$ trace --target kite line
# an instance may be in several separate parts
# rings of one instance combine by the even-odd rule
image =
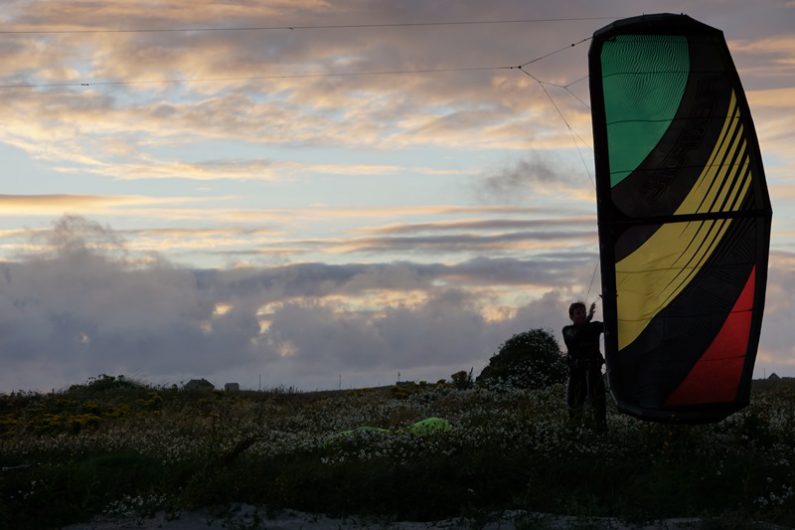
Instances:
[[[270,31],[279,30],[285,31],[310,30],[364,29],[453,26],[480,25],[498,25],[528,23],[561,22],[607,20],[613,20],[618,17],[581,17],[577,18],[553,18],[509,19],[454,21],[383,23],[308,25],[258,26],[175,28],[163,28],[97,29],[45,30],[34,29],[28,30],[14,30],[0,31],[0,35],[46,35],[69,34],[135,33],[175,33],[210,32]]]
[[[525,67],[564,50],[575,47],[589,41],[593,38],[589,36],[573,43],[568,46],[530,60],[514,67],[520,71],[538,84],[554,108],[571,135],[580,160],[587,175],[595,189],[596,186],[595,179],[590,170],[580,147],[580,142],[584,147],[588,145],[574,129],[560,107],[549,92],[546,86],[552,86],[563,89],[571,96],[583,105],[590,110],[590,106],[578,96],[570,90],[571,86],[588,78],[587,75],[577,79],[565,85],[562,85],[543,81],[528,71]],[[590,295],[599,265],[598,258],[595,262],[589,285],[586,293],[585,300],[589,299]]]

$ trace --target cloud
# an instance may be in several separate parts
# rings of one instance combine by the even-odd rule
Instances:
[[[393,175],[401,172],[416,171],[420,173],[443,174],[455,174],[454,171],[436,170],[432,168],[402,168],[394,165],[378,164],[317,164],[292,161],[229,159],[194,162],[179,162],[154,159],[148,156],[139,156],[140,161],[117,164],[96,164],[85,170],[95,174],[114,177],[123,180],[184,179],[204,181],[232,180],[282,181],[296,179],[316,174],[331,175],[366,176]]]
[[[260,327],[252,311],[233,311],[215,318],[213,298],[196,289],[196,278],[190,270],[174,268],[163,261],[143,267],[129,260],[123,241],[111,230],[83,219],[67,218],[60,222],[49,236],[49,251],[2,267],[3,294],[0,298],[0,341],[3,345],[3,360],[6,365],[24,365],[28,363],[43,363],[58,367],[65,378],[59,384],[82,379],[93,373],[126,371],[160,374],[213,370],[224,362],[224,352],[233,351],[237,362],[250,361],[252,353],[247,341]],[[38,389],[57,382],[33,381],[35,374],[19,374],[21,379],[3,378],[3,387],[25,381]],[[213,320],[213,333],[207,334],[201,324]]]
[[[401,263],[329,265],[320,263],[237,270],[196,270],[176,266],[163,259],[142,263],[132,258],[126,241],[113,229],[82,218],[64,217],[50,231],[37,237],[41,252],[0,265],[0,363],[7,368],[0,377],[0,388],[46,388],[72,383],[100,373],[121,373],[173,381],[197,375],[263,370],[294,378],[278,383],[305,385],[324,370],[370,373],[400,369],[425,370],[428,366],[445,367],[443,371],[480,360],[518,321],[487,320],[485,303],[475,288],[490,290],[499,285],[545,286],[551,283],[570,284],[583,260],[549,257],[545,260],[531,261],[480,259],[454,265]],[[48,380],[37,379],[43,373],[52,374]]]
[[[762,376],[763,370],[768,376],[772,372],[777,372],[779,376],[792,375],[795,371],[792,361],[795,357],[795,333],[791,326],[792,318],[795,313],[795,298],[792,294],[791,279],[795,271],[795,252],[773,251],[770,256],[765,306],[759,349],[759,356],[755,372],[758,376]]]
[[[132,259],[122,236],[110,228],[81,218],[61,218],[43,244],[50,250],[0,265],[0,390],[60,387],[102,373],[122,373],[158,382],[175,382],[198,376],[250,381],[252,373],[264,373],[266,384],[310,388],[336,386],[339,374],[346,374],[346,384],[368,385],[392,382],[398,370],[407,377],[437,380],[461,369],[481,368],[501,343],[514,334],[530,328],[546,328],[557,334],[566,321],[566,308],[572,300],[584,298],[596,258],[595,254],[546,253],[531,260],[480,258],[453,264],[400,262],[335,264],[309,263],[233,270],[217,269],[200,270],[176,266],[162,259],[142,264]],[[767,312],[758,367],[785,375],[793,341],[790,331],[793,302],[788,285],[795,259],[791,253],[775,252],[771,257]]]
[[[206,200],[199,197],[169,197],[165,198],[138,196],[69,195],[65,194],[40,194],[38,195],[0,195],[0,215],[10,216],[23,214],[28,215],[45,215],[50,216],[67,212],[74,212],[78,211],[84,214],[93,213],[107,213],[116,209],[128,207],[145,207],[171,205]]]
[[[206,194],[192,197],[32,196],[0,196],[7,216],[42,215],[65,212],[91,213],[109,223],[140,217],[147,220],[136,228],[127,228],[119,232],[128,239],[127,250],[141,259],[147,259],[146,252],[160,252],[172,259],[233,260],[237,266],[248,257],[264,260],[271,258],[316,260],[336,256],[349,261],[351,253],[363,252],[371,256],[379,248],[396,253],[394,259],[402,259],[403,250],[417,242],[416,252],[428,255],[439,249],[447,248],[464,256],[474,256],[482,249],[507,251],[532,248],[542,251],[563,246],[593,245],[594,219],[572,207],[535,207],[427,205],[386,207],[321,207],[250,209],[228,207],[234,197]],[[25,230],[16,229],[0,231],[0,257],[8,259],[16,253],[35,251],[40,247],[29,239],[29,234],[49,232],[50,227],[36,226]],[[343,224],[339,230],[328,230],[337,223]],[[306,239],[312,232],[319,232],[318,237]],[[424,222],[406,222],[412,219],[433,220]],[[556,233],[561,235],[560,241],[553,240]]]
[[[562,162],[544,154],[536,154],[513,163],[506,167],[492,173],[484,175],[476,184],[476,191],[481,199],[487,202],[514,203],[532,196],[547,195],[560,193],[582,200],[593,201],[593,191],[592,168],[572,168],[569,162]]]
[[[16,214],[23,212],[37,211],[42,214],[51,215],[55,211],[60,211],[74,209],[84,209],[105,208],[110,205],[128,202],[121,198],[81,195],[0,195],[0,207],[5,214]]]
[[[762,38],[750,40],[734,40],[730,42],[732,52],[742,57],[747,55],[752,56],[757,60],[763,57],[769,60],[749,68],[751,72],[760,73],[765,72],[769,74],[784,74],[783,68],[792,65],[795,61],[795,36],[783,33],[776,35],[767,35]]]
[[[340,294],[348,296],[362,295],[374,290],[410,291],[417,290],[431,290],[436,284],[447,287],[508,285],[512,286],[543,287],[549,285],[569,286],[582,280],[577,277],[579,269],[592,267],[596,259],[595,254],[574,254],[563,253],[544,255],[532,260],[478,258],[450,265],[437,263],[423,264],[408,262],[333,265],[320,263],[304,263],[261,269],[256,268],[222,271],[216,270],[197,273],[200,285],[213,290],[219,297],[236,299],[251,294],[269,302],[307,298],[320,298]]]
[[[90,33],[98,29],[215,27],[295,25],[405,21],[407,12],[417,21],[450,17],[420,2],[399,10],[382,1],[363,8],[355,2],[262,3],[194,5],[182,12],[185,2],[159,3],[156,11],[142,5],[111,1],[98,8],[94,2],[35,2],[9,5],[4,23],[11,30],[74,30],[88,33],[15,35],[6,47],[3,61],[7,85],[33,85],[41,88],[0,89],[0,98],[13,102],[0,112],[6,126],[0,138],[39,159],[116,178],[273,178],[271,164],[255,158],[203,162],[171,161],[162,151],[203,141],[233,141],[288,146],[375,147],[389,149],[433,145],[445,148],[487,147],[513,149],[570,145],[572,140],[555,111],[532,80],[517,72],[495,71],[333,77],[324,74],[460,68],[517,64],[528,59],[505,50],[546,50],[568,40],[549,24],[536,25],[530,33],[521,25],[471,26],[464,32],[449,28],[389,28],[340,31],[200,31],[194,32]],[[546,74],[554,81],[582,76],[584,62],[576,66],[552,63]],[[572,121],[587,125],[588,115],[564,94],[559,103]],[[461,16],[491,18],[496,13],[471,5]],[[571,23],[568,31],[584,31],[582,23]],[[499,9],[509,12],[512,6],[506,3]],[[330,166],[331,173],[348,168]]]
[[[580,227],[584,226],[593,227],[596,223],[596,218],[588,215],[574,218],[542,219],[494,219],[478,220],[446,221],[382,226],[363,229],[364,232],[387,234],[458,231],[470,230],[485,231],[530,228],[557,226]]]
[[[608,20],[417,27],[234,31],[95,32],[103,29],[168,29],[349,24],[528,18],[616,15],[639,6],[528,3],[509,0],[481,4],[339,0],[216,2],[152,2],[35,0],[3,3],[4,30],[73,30],[90,32],[7,35],[0,44],[0,115],[10,174],[21,176],[0,200],[2,264],[15,285],[3,305],[16,328],[7,328],[0,340],[26,355],[0,358],[5,373],[20,365],[66,383],[113,367],[172,377],[195,370],[229,375],[262,369],[278,383],[321,384],[323,369],[310,376],[304,365],[312,359],[313,329],[303,339],[290,314],[314,322],[318,333],[330,333],[339,349],[326,354],[342,363],[347,346],[361,365],[345,369],[363,381],[397,366],[369,351],[373,347],[398,355],[397,331],[416,314],[439,324],[438,344],[466,321],[485,338],[476,346],[509,332],[509,325],[544,317],[557,329],[556,311],[570,298],[585,293],[596,260],[591,167],[586,44],[571,47]],[[792,121],[790,114],[791,11],[729,0],[720,6],[688,6],[696,17],[725,30],[754,112],[777,213],[776,249],[788,248]],[[59,231],[38,226],[27,232],[17,227],[65,212],[90,216],[124,229],[72,222]],[[431,329],[414,335],[407,352],[433,348]],[[517,64],[566,48],[525,68],[545,86],[520,71],[490,68]],[[439,345],[441,370],[463,361]],[[433,308],[449,308],[451,318],[433,320]],[[411,369],[430,377],[434,359]],[[770,344],[771,358],[782,360],[783,348]],[[46,196],[23,195],[41,185]]]
[[[746,95],[748,96],[749,104],[752,108],[761,108],[765,107],[784,108],[789,109],[795,95],[795,87],[787,87],[783,88],[747,91]]]
[[[489,65],[516,65],[590,35],[603,21],[491,25],[441,28],[351,28],[347,31],[226,31],[154,33],[99,33],[20,37],[9,51],[9,63],[35,80],[45,69],[29,67],[31,49],[58,49],[59,58],[48,58],[41,63],[69,65],[63,80],[74,80],[74,69],[88,73],[87,81],[111,80],[114,97],[104,95],[101,83],[77,94],[63,94],[55,87],[44,94],[14,92],[14,99],[28,99],[32,107],[26,111],[51,116],[59,98],[67,102],[71,120],[49,120],[68,130],[90,118],[93,131],[110,128],[140,131],[160,137],[234,138],[269,143],[384,146],[435,145],[448,147],[481,146],[511,149],[575,145],[560,117],[536,82],[517,71],[453,72],[416,76],[288,77],[319,73],[450,68]],[[170,28],[299,25],[346,23],[351,24],[440,20],[456,15],[468,19],[493,19],[498,11],[512,17],[525,6],[515,2],[502,2],[489,11],[473,4],[446,13],[420,2],[397,10],[387,2],[373,2],[365,9],[355,2],[338,2],[215,4],[191,7],[189,15],[181,11],[182,2],[169,2],[154,11],[142,6],[112,2],[98,10],[92,2],[68,6],[70,24],[64,24],[60,2],[34,2],[24,8],[8,9],[7,26],[18,29]],[[576,47],[529,66],[536,77],[564,85],[586,74],[586,54]],[[589,138],[589,114],[580,102],[561,89],[548,88],[581,138]],[[179,84],[173,99],[174,78],[192,80]],[[740,41],[738,50],[757,49]],[[124,12],[122,28],[115,14]],[[24,143],[31,150],[34,142]]]
[[[435,253],[467,252],[504,251],[522,249],[542,250],[556,248],[574,247],[594,244],[596,233],[592,230],[568,231],[536,230],[483,235],[471,234],[408,236],[402,236],[363,238],[344,241],[332,246],[331,250],[337,252],[391,252],[414,253],[430,252]]]

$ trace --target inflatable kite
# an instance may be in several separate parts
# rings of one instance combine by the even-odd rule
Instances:
[[[612,393],[620,410],[644,419],[696,423],[717,421],[747,405],[763,312],[772,213],[758,143],[746,98],[721,31],[682,15],[657,14],[620,20],[595,32],[589,56],[607,370]]]

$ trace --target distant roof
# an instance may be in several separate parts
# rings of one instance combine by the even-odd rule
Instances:
[[[193,379],[184,385],[184,388],[191,389],[203,388],[210,389],[215,389],[214,385],[202,377],[201,379]]]

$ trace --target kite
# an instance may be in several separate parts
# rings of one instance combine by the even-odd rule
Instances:
[[[722,32],[684,15],[656,14],[619,20],[595,32],[589,53],[590,80],[607,372],[611,391],[619,410],[643,419],[687,423],[718,421],[747,405],[763,313],[772,212],[756,134],[746,98]]]
[[[407,432],[413,435],[422,437],[435,435],[451,431],[453,425],[446,419],[433,416],[425,418],[405,427],[405,428],[394,431],[387,429],[370,426],[363,426],[333,434],[328,438],[327,442],[332,443],[346,440],[364,438],[375,438],[400,432]]]

